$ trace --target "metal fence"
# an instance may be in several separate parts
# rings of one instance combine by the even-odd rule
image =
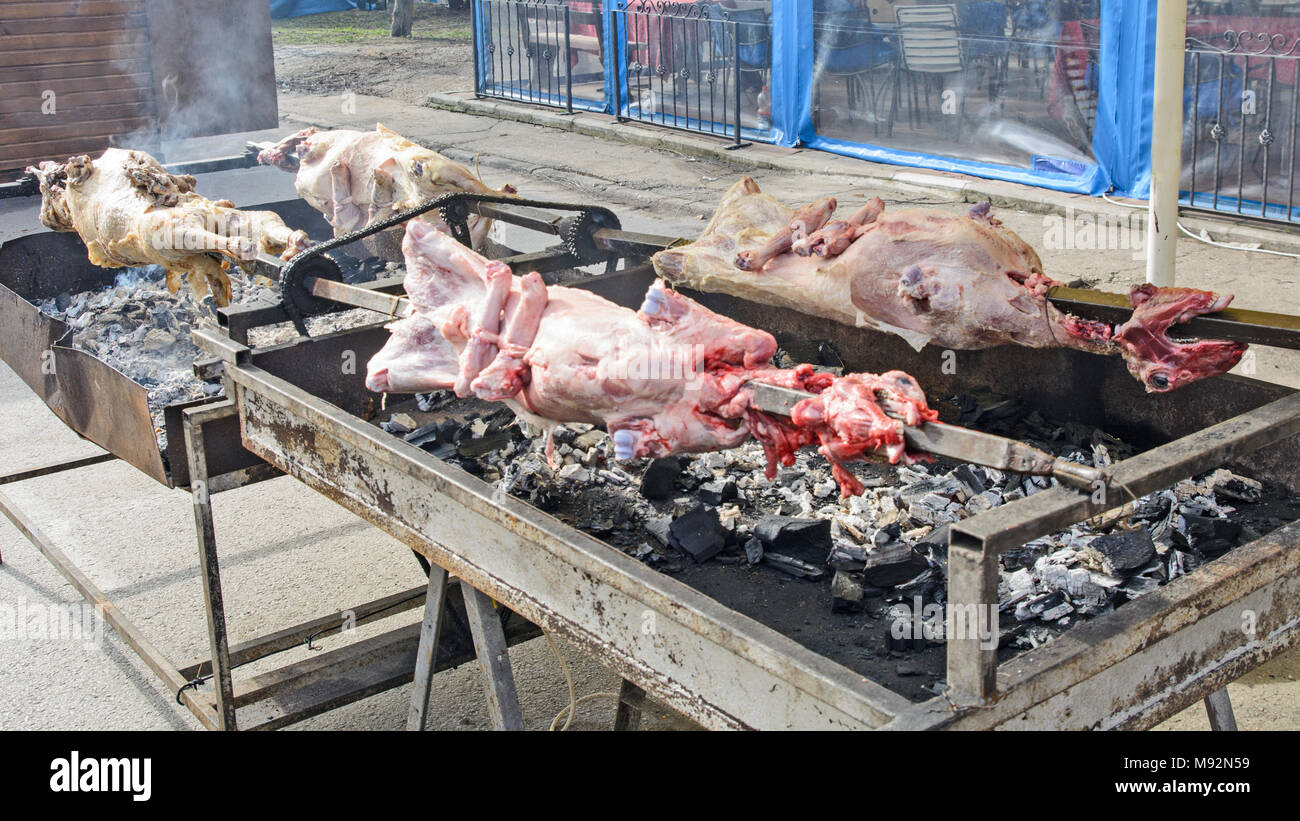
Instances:
[[[614,113],[620,118],[731,138],[739,146],[743,135],[762,140],[770,130],[771,21],[767,10],[728,10],[715,3],[664,3],[651,0],[633,0],[610,11],[617,47]]]
[[[478,95],[564,108],[571,113],[576,108],[605,110],[603,17],[598,0],[571,3],[560,0],[474,0],[471,7],[475,47],[475,90]]]
[[[1247,31],[1229,31],[1216,37],[1188,38],[1186,59],[1184,161],[1181,189],[1189,207],[1300,225],[1296,165],[1297,131],[1300,120],[1300,36]]]

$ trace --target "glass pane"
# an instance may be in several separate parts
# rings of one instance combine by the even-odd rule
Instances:
[[[1300,65],[1300,3],[1253,0],[1249,2],[1195,2],[1189,5],[1184,93],[1183,197],[1195,206],[1300,223],[1300,187],[1295,168],[1300,87],[1297,83],[1297,70]]]
[[[851,142],[1058,173],[1077,174],[1094,162],[1091,146],[1096,114],[1098,82],[1099,0],[965,0],[943,4],[913,0],[815,0],[814,123],[818,134]]]

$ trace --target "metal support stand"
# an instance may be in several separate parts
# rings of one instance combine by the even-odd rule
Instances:
[[[183,414],[183,427],[186,451],[190,467],[192,500],[210,642],[215,701],[219,730],[237,730],[237,723],[223,595],[206,467],[207,463],[202,434],[202,425],[236,414],[232,401],[186,409]]]
[[[523,730],[524,726],[509,658],[507,638],[493,600],[481,592],[462,582],[460,586],[475,653],[479,661],[493,727],[497,730]],[[447,600],[448,572],[433,563],[430,567],[424,617],[421,629],[407,727],[408,731],[422,731],[426,728],[428,700],[432,690],[432,681]]]
[[[1229,731],[1234,732],[1238,729],[1229,695],[1225,687],[1212,693],[1204,699],[1204,703],[1212,730],[1217,731]]]
[[[447,572],[432,566],[429,586],[404,591],[298,624],[232,646],[229,642],[211,500],[211,495],[279,475],[266,464],[210,476],[204,443],[205,427],[238,413],[234,403],[227,400],[184,409],[182,419],[210,645],[202,657],[179,666],[160,652],[145,635],[8,496],[0,492],[0,510],[139,656],[172,694],[208,729],[274,729],[410,682],[415,669],[417,685],[423,682],[425,700],[412,704],[413,722],[423,724],[429,677],[436,671],[465,663],[474,657],[464,637],[453,642],[442,660],[433,656],[449,597]],[[514,729],[522,726],[505,649],[508,644],[535,638],[539,631],[519,618],[505,628],[494,613],[490,598],[466,596],[475,647],[492,671],[495,724]],[[347,626],[369,623],[416,608],[422,600],[435,619],[417,633],[413,624],[238,681],[231,675],[234,668],[345,630]],[[102,454],[0,476],[0,486],[85,467],[116,458],[111,454]],[[470,601],[480,598],[487,617],[478,627]],[[417,658],[417,646],[423,639],[431,651]]]
[[[414,681],[406,729],[412,731],[423,731],[426,726],[428,701],[432,687],[432,680],[443,619],[448,575],[445,569],[431,564],[429,568],[429,580],[425,603],[425,610],[416,657]]]
[[[469,585],[462,585],[466,610],[476,652],[480,666],[494,730],[522,731],[524,727],[503,629],[492,599]]]

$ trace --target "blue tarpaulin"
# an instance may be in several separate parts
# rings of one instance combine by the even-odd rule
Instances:
[[[270,0],[271,18],[286,18],[358,8],[357,0]]]
[[[1155,0],[1100,0],[1100,50],[1095,76],[1088,80],[1096,94],[1097,108],[1092,143],[1092,161],[1035,154],[1027,166],[1012,166],[834,138],[817,133],[814,118],[814,0],[791,0],[771,3],[771,129],[764,134],[745,134],[746,138],[768,140],[782,146],[805,146],[878,162],[956,172],[1096,196],[1108,191],[1137,198],[1149,197],[1151,116],[1154,70]],[[961,25],[976,35],[1000,30],[1008,23],[1004,3],[970,3]],[[592,101],[583,107],[612,112],[613,100],[625,100],[621,115],[627,115],[627,78],[607,71],[604,106]],[[621,18],[604,32],[607,54],[614,54],[619,65],[628,66],[627,35]],[[1002,56],[1005,47],[995,50],[975,36],[979,56]],[[627,5],[619,0],[602,0],[606,15]],[[481,64],[486,33],[481,29],[476,33]],[[1045,4],[1032,4],[1018,10],[1022,15]],[[838,4],[833,0],[824,6],[832,11]],[[1026,19],[1020,23],[1032,27],[1033,21]]]

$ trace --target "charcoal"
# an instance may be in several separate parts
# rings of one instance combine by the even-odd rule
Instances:
[[[899,524],[895,522],[882,527],[875,532],[872,538],[872,543],[876,545],[882,545],[891,543],[899,540],[901,536],[901,528]]]
[[[747,564],[754,565],[762,561],[764,555],[764,551],[762,543],[757,537],[751,536],[744,542],[744,549],[746,556]]]
[[[899,542],[883,546],[876,546],[868,553],[863,571],[863,579],[867,584],[877,587],[893,587],[914,578],[928,567],[926,559],[907,545]]]
[[[1066,601],[1066,597],[1064,591],[1052,591],[1027,599],[1016,606],[1015,616],[1020,622],[1040,617],[1051,621],[1045,614],[1054,614],[1052,618],[1058,618],[1073,610]]]
[[[572,444],[575,449],[584,451],[597,446],[604,442],[607,435],[602,430],[592,430],[578,436]]]
[[[839,613],[851,613],[860,612],[863,608],[865,593],[862,585],[847,572],[837,570],[832,579],[831,589],[832,595],[832,612]]]
[[[660,500],[669,498],[675,494],[675,481],[682,471],[681,459],[674,457],[667,457],[652,460],[647,467],[640,482],[639,491],[642,496],[649,499]]]
[[[1158,589],[1163,584],[1160,579],[1142,575],[1138,575],[1130,578],[1117,589],[1130,599],[1134,599]]]
[[[981,471],[972,466],[963,464],[958,467],[949,475],[962,485],[968,499],[984,493],[988,488],[985,478],[980,475]]]
[[[672,522],[672,518],[664,516],[665,517],[652,517],[646,520],[644,526],[647,532],[651,535],[665,547],[671,547],[670,529]]]
[[[1263,487],[1261,483],[1255,480],[1240,476],[1225,469],[1218,469],[1205,480],[1206,485],[1215,492],[1216,496],[1246,503],[1254,503],[1259,501],[1262,496]]]
[[[432,423],[423,426],[408,428],[407,433],[403,435],[404,440],[411,444],[423,448],[431,444],[441,441],[445,441],[451,444],[455,443],[454,435],[444,437],[439,423]]]
[[[1156,549],[1149,531],[1145,526],[1127,531],[1118,531],[1098,536],[1080,553],[1080,558],[1086,565],[1112,576],[1124,576],[1146,564],[1155,555]]]
[[[829,520],[767,515],[762,517],[755,526],[754,533],[762,542],[766,550],[773,550],[823,562],[831,550],[832,544]]]
[[[956,499],[963,490],[962,484],[956,479],[948,476],[940,477],[926,477],[905,486],[897,494],[899,501],[905,505],[914,504],[929,499],[929,505],[937,504],[938,500],[942,500],[945,507],[947,502]]]
[[[862,571],[866,566],[869,553],[866,547],[841,540],[836,542],[833,547],[828,561],[829,565],[837,570],[846,571]]]
[[[388,433],[403,437],[411,432],[412,428],[400,421],[399,422],[396,416],[388,421],[380,423],[380,428]]]
[[[976,396],[967,394],[956,397],[954,401],[959,410],[958,424],[969,427],[974,427],[994,433],[1008,434],[1025,413],[1025,407],[1016,400],[987,395]]]
[[[841,376],[845,369],[845,363],[837,348],[830,341],[823,341],[818,344],[817,355],[817,363],[822,366],[819,370],[824,369]]]
[[[503,447],[511,441],[511,434],[507,431],[499,428],[489,427],[480,437],[461,435],[456,442],[457,451],[460,456],[470,458],[480,457]]]
[[[669,538],[672,546],[687,554],[697,563],[701,563],[713,557],[723,549],[725,541],[716,509],[700,505],[673,520],[669,528]]]
[[[770,551],[765,551],[762,558],[763,562],[791,575],[815,581],[825,575],[826,571],[819,567],[791,556]]]
[[[1181,515],[1183,527],[1175,528],[1171,535],[1175,544],[1205,558],[1214,558],[1228,551],[1241,531],[1241,525],[1224,518],[1196,515]]]
[[[700,500],[708,504],[717,506],[738,499],[739,495],[737,484],[734,478],[728,477],[724,479],[711,481],[700,486],[697,493]]]
[[[580,483],[585,483],[591,480],[591,472],[587,469],[577,464],[568,464],[561,468],[556,474],[559,478]]]

